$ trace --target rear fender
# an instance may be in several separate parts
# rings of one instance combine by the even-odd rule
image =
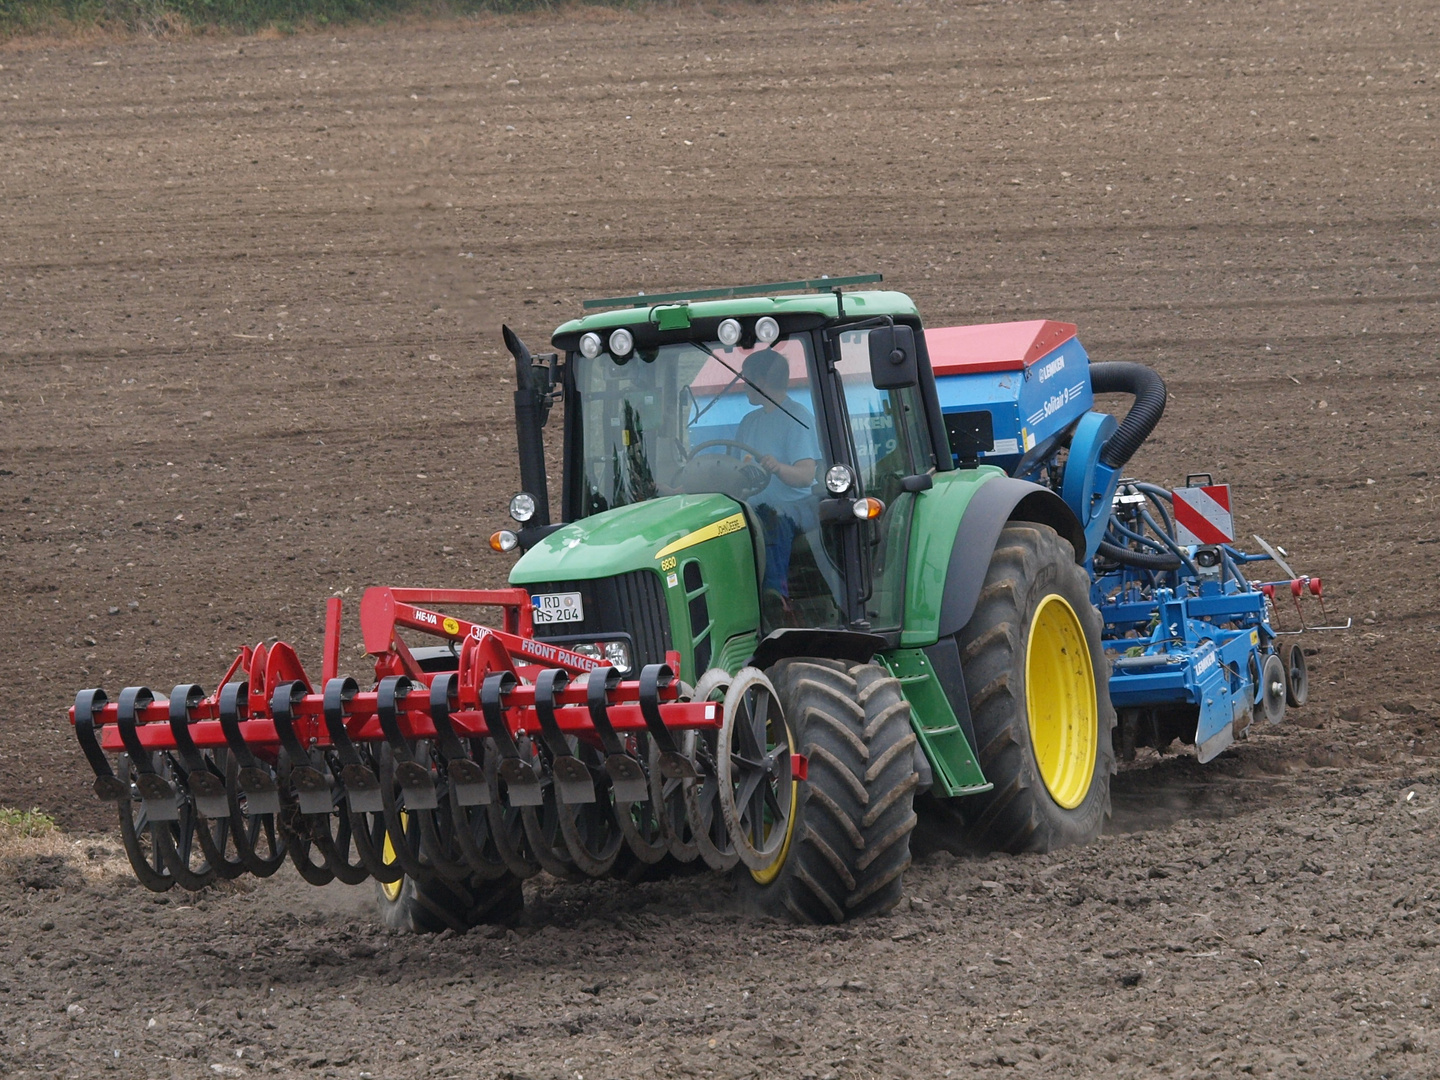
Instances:
[[[1046,488],[983,468],[970,472],[969,484],[956,484],[948,507],[942,504],[916,515],[902,645],[923,647],[960,630],[972,616],[991,557],[1003,528],[1011,521],[1028,521],[1049,525],[1072,545],[1077,563],[1083,563],[1086,547],[1085,532],[1075,514],[1058,495]],[[938,483],[934,492],[923,493],[922,501],[942,491]],[[965,469],[951,475],[965,476]],[[958,502],[958,521],[953,517]]]

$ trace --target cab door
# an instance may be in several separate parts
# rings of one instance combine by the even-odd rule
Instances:
[[[919,388],[879,389],[873,383],[870,353],[871,327],[848,329],[842,327],[826,334],[834,378],[831,383],[833,408],[839,415],[831,434],[836,460],[848,462],[857,477],[852,498],[879,498],[885,510],[873,520],[831,524],[826,546],[833,545],[835,561],[847,567],[850,625],[880,633],[898,630],[902,623],[909,531],[917,495],[915,477],[932,472],[936,464]]]

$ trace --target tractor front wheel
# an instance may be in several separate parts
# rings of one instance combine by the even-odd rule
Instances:
[[[1109,817],[1115,714],[1108,695],[1108,663],[1102,651],[1100,617],[1090,602],[1088,574],[1075,562],[1073,547],[1047,526],[1020,521],[1004,528],[997,542],[974,614],[957,636],[982,770],[994,789],[959,801],[972,841],[986,848],[1011,852],[1042,851],[1095,839]]]
[[[739,870],[751,879],[762,911],[806,923],[834,923],[889,911],[902,897],[902,875],[910,863],[910,836],[916,822],[913,801],[918,782],[910,709],[895,678],[879,666],[809,658],[783,660],[767,671],[795,738],[796,748],[808,758],[808,779],[797,786],[798,793],[780,858],[762,871]]]
[[[463,883],[446,880],[437,876],[428,882],[419,883],[407,875],[392,883],[375,883],[380,922],[389,930],[401,933],[437,933],[449,929],[461,934],[481,924],[503,922],[519,914],[523,907],[522,883],[510,874],[499,880],[480,880],[477,876]]]

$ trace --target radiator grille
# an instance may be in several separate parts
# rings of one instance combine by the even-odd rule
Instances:
[[[524,585],[531,596],[540,593],[580,592],[585,616],[582,622],[538,625],[534,628],[537,639],[557,640],[579,636],[622,632],[630,635],[635,654],[636,666],[664,662],[666,652],[673,647],[668,613],[661,578],[654,571],[641,570],[602,579]]]

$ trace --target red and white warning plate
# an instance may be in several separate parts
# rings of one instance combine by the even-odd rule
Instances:
[[[1221,485],[1176,488],[1172,493],[1176,528],[1176,539],[1182,545],[1230,543],[1234,540],[1229,485]]]

